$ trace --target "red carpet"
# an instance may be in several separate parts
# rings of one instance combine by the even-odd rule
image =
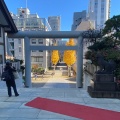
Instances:
[[[33,107],[36,108],[45,110],[61,114],[73,117],[78,118],[85,120],[120,120],[120,112],[116,112],[108,110],[101,109],[92,107],[88,107],[88,106],[81,105],[65,102],[60,101],[56,100],[48,99],[39,97],[25,104],[27,106]]]

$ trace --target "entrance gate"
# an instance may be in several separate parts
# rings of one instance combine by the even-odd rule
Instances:
[[[14,34],[8,34],[8,37],[11,38],[24,38],[25,48],[25,86],[30,87],[32,87],[31,78],[31,50],[76,50],[77,52],[77,64],[76,85],[77,88],[81,88],[82,86],[83,63],[83,31],[20,31]],[[77,42],[78,41],[76,46],[37,46],[33,45],[35,46],[30,45],[30,38],[77,38]]]

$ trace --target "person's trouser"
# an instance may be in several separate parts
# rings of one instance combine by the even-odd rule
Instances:
[[[12,91],[11,88],[12,86],[15,94],[15,95],[19,95],[18,94],[16,87],[15,81],[14,80],[12,81],[6,81],[6,83],[8,91],[8,95],[11,96],[12,95]]]

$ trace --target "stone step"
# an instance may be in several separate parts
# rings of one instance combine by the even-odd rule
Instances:
[[[120,91],[96,91],[90,86],[88,86],[88,90],[87,90],[90,96],[94,98],[120,98]]]

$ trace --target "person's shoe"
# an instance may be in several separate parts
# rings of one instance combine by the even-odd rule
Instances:
[[[16,97],[20,95],[18,94],[15,95]]]
[[[12,95],[9,95],[10,98]]]

